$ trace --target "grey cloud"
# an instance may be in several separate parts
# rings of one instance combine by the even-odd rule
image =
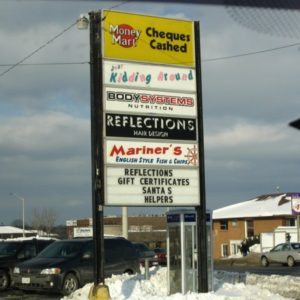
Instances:
[[[284,191],[296,191],[299,187],[299,132],[288,127],[288,122],[299,117],[299,75],[298,60],[299,52],[296,47],[278,51],[229,60],[202,63],[205,147],[206,192],[208,208],[215,208],[274,191],[277,185]],[[26,213],[29,219],[33,206],[52,206],[60,211],[60,223],[67,219],[91,217],[90,106],[90,87],[89,64],[69,66],[27,66],[18,67],[0,78],[0,203],[1,207],[0,220],[8,221],[18,217],[18,203],[8,195],[11,190],[26,198]],[[15,63],[75,21],[81,12],[108,7],[111,3],[51,1],[4,1],[0,13],[0,39],[7,41],[2,46],[2,63]],[[202,59],[225,56],[270,48],[294,42],[290,39],[261,34],[244,28],[230,18],[225,8],[200,7],[192,5],[148,5],[128,3],[118,9],[149,14],[181,16],[194,20],[200,19],[201,31],[201,51]],[[26,63],[82,61],[89,61],[89,31],[81,32],[73,28],[31,58]],[[131,208],[131,212],[146,213],[165,210],[154,208]],[[107,213],[120,212],[119,208],[105,208]],[[0,72],[6,68],[0,66]]]

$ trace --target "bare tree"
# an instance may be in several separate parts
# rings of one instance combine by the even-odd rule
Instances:
[[[33,229],[39,231],[43,229],[43,217],[42,213],[40,209],[34,208],[33,212],[32,213],[31,225]]]
[[[54,226],[57,219],[57,211],[52,208],[44,208],[43,211],[43,217],[45,228],[46,231],[49,236],[51,232],[51,231]]]
[[[31,223],[33,228],[38,231],[40,230],[44,230],[49,236],[51,232],[51,231],[54,226],[57,219],[57,212],[52,208],[50,208],[46,207],[48,208],[38,209],[36,208],[33,210]]]

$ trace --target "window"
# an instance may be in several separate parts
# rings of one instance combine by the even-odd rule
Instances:
[[[291,250],[289,244],[284,244],[283,248],[282,246],[282,251],[290,251]]]
[[[1,242],[0,245],[0,255],[2,256],[15,255],[18,250],[20,247],[21,243],[19,242]]]
[[[28,258],[26,259],[36,256],[36,248],[34,244],[25,244],[22,249],[18,254],[18,258]]]
[[[83,249],[82,254],[83,252],[82,257],[85,257],[91,259],[93,258],[94,246],[93,242],[90,242],[86,244]]]
[[[298,243],[295,243],[291,244],[292,248],[296,250],[299,250],[300,248],[300,244]]]
[[[253,220],[246,220],[246,233],[248,238],[254,236],[254,227]]]
[[[220,229],[223,230],[228,230],[228,220],[221,220],[220,223]]]
[[[275,252],[277,252],[282,251],[282,250],[284,246],[284,244],[280,244],[276,246],[270,251]]]
[[[47,247],[40,253],[40,257],[47,258],[57,257],[58,258],[70,257],[74,257],[79,253],[80,249],[83,245],[84,244],[78,241],[56,241]]]
[[[229,248],[228,244],[222,244],[221,247],[221,253],[222,257],[228,257],[229,255]]]
[[[146,232],[151,232],[152,230],[152,226],[150,225],[142,225],[141,227],[141,231]]]
[[[233,219],[231,223],[233,227],[236,227],[237,225],[237,219]]]
[[[288,218],[290,219],[286,219],[285,222],[285,226],[295,226],[296,224],[295,219],[293,218]]]
[[[141,230],[140,226],[134,225],[130,225],[129,230],[131,232],[140,232]]]
[[[231,240],[230,243],[230,254],[232,255],[236,255],[236,254],[240,253],[241,240]]]

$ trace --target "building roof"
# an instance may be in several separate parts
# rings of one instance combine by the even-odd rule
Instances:
[[[18,227],[8,226],[0,226],[0,234],[23,234],[23,229],[17,228]],[[25,230],[25,233],[31,233],[31,231]]]
[[[213,211],[213,219],[229,219],[236,218],[259,217],[267,217],[287,215],[291,215],[291,202],[292,194],[296,193],[277,193],[273,194],[262,195],[254,199],[220,208]]]

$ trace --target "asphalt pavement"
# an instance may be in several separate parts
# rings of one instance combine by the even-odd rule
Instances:
[[[26,292],[19,290],[9,289],[9,290],[2,292],[0,292],[0,299],[3,300],[58,300],[62,298],[64,296],[57,294],[51,294],[32,292]]]
[[[221,265],[215,266],[215,270],[221,270],[230,272],[245,273],[250,273],[269,276],[274,275],[287,276],[285,275],[300,277],[300,265],[297,265],[293,267],[283,266],[279,264],[275,264],[267,267],[255,266],[249,266],[245,265],[241,266],[235,265],[231,266],[225,265]]]

